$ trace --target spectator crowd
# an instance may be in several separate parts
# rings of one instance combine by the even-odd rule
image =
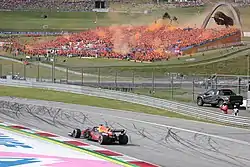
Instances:
[[[0,3],[0,10],[42,10],[46,9],[48,10],[67,11],[91,11],[95,6],[95,0],[1,0]],[[203,6],[206,4],[210,4],[215,1],[204,0],[182,1],[174,1],[170,0],[169,2],[167,1],[158,1],[161,3],[157,6],[162,5],[166,7],[192,7]],[[149,0],[144,2],[138,3],[135,2],[137,1],[129,0],[108,0],[110,4],[111,3],[118,3],[122,5],[125,4],[133,4],[135,8],[135,6],[140,7],[150,5],[155,5],[157,4],[157,0]],[[238,1],[227,0],[229,1],[227,2],[233,3],[238,6],[245,6],[249,5],[250,1],[250,0]]]
[[[20,0],[1,0],[0,3],[0,9],[3,10],[48,10],[67,11],[91,11],[94,6],[94,1],[92,0],[71,1],[65,0]]]
[[[148,61],[167,60],[172,56],[180,55],[181,51],[185,49],[207,43],[219,38],[232,35],[236,33],[240,33],[240,29],[232,28],[209,29],[189,28],[178,28],[167,25],[155,24],[148,26],[121,26],[101,27],[83,32],[60,36],[52,40],[41,42],[35,42],[29,45],[22,45],[16,41],[15,46],[20,51],[30,55],[45,55],[52,52],[60,56],[70,56],[93,57],[115,58],[142,61]]]

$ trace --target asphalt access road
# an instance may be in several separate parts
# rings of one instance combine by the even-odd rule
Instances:
[[[67,132],[76,127],[83,128],[90,126],[95,126],[101,123],[105,124],[105,122],[111,127],[127,129],[130,140],[129,144],[125,146],[112,145],[103,147],[134,157],[154,163],[164,167],[185,167],[189,166],[196,167],[216,167],[220,166],[227,167],[243,167],[250,166],[250,131],[248,130],[190,121],[149,115],[140,113],[140,114],[131,112],[76,105],[52,102],[33,100],[29,101],[24,99],[19,101],[26,103],[40,104],[53,107],[58,107],[65,108],[53,119],[53,112],[38,112],[36,111],[16,113],[8,112],[2,110],[0,113],[0,120],[22,124],[31,127],[55,133],[63,136],[67,136]],[[184,130],[166,127],[166,125],[175,126],[192,130],[197,132],[184,131]],[[222,137],[201,134],[201,132],[222,136]],[[85,141],[91,144],[100,146],[99,144],[91,141]],[[71,109],[79,110],[77,112],[69,111]]]

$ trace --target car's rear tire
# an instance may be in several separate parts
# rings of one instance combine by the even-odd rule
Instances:
[[[197,101],[197,105],[199,106],[203,106],[204,104],[204,102],[202,98],[198,98]]]
[[[105,135],[101,135],[98,140],[99,144],[104,145],[111,143],[110,142],[110,141],[109,137]]]
[[[76,138],[80,138],[81,136],[81,130],[79,129],[74,129],[72,135],[72,137]]]
[[[119,144],[122,145],[126,145],[128,142],[128,136],[126,135],[120,135],[119,138]]]

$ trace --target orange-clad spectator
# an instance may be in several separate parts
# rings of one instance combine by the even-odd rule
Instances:
[[[138,26],[130,27],[132,26],[108,27],[98,27],[95,29],[86,31],[65,36],[60,36],[51,41],[39,42],[34,41],[34,43],[27,48],[23,47],[19,42],[15,42],[15,48],[18,48],[22,52],[32,55],[38,55],[47,54],[47,50],[56,50],[56,54],[60,56],[66,56],[71,55],[94,57],[98,56],[107,58],[126,59],[130,59],[142,61],[150,61],[167,60],[171,55],[176,55],[176,53],[181,53],[183,49],[197,45],[201,45],[218,38],[235,33],[240,33],[239,29],[233,28],[209,29],[200,29],[196,28],[190,29],[172,28],[167,25],[161,25],[157,30],[153,31],[147,28],[149,26]],[[169,52],[165,54],[166,50]]]

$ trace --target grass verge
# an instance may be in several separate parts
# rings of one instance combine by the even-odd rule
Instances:
[[[21,77],[22,76],[26,76],[28,78],[37,78],[48,79],[52,79],[52,71],[50,68],[42,67],[44,66],[39,66],[32,64],[26,65],[8,60],[2,60],[1,58],[0,63],[0,76],[9,75],[10,75],[13,73],[14,75],[19,73]],[[58,71],[60,70],[55,70],[55,74],[57,79],[66,79],[66,72]],[[79,79],[80,81],[80,77],[79,75],[71,74],[70,77],[70,79]]]
[[[117,12],[109,13],[83,12],[63,12],[51,11],[51,12],[43,10],[42,12],[15,11],[0,11],[0,19],[2,24],[0,26],[0,30],[17,31],[78,31],[82,31],[88,28],[93,28],[97,26],[107,26],[121,24],[127,24],[138,25],[151,23],[157,19],[157,18],[161,18],[166,11],[170,13],[170,15],[177,17],[180,25],[193,25],[197,24],[197,26],[201,25],[202,21],[204,20],[207,13],[207,10],[210,11],[212,7],[208,6],[207,8],[202,7],[192,8],[158,8],[152,9],[152,12],[148,14],[138,13],[115,13]],[[243,21],[243,30],[248,31],[250,26],[250,22],[248,18],[249,14],[249,7],[238,8],[241,12],[241,18]],[[44,14],[48,14],[48,18],[44,20],[41,16]],[[127,6],[130,10],[133,6]],[[96,17],[97,19],[97,23],[95,23]],[[47,27],[44,30],[44,25]],[[148,10],[148,7],[144,8]]]
[[[213,74],[217,73],[218,74],[237,75],[247,75],[248,67],[247,63],[249,61],[246,55],[249,55],[249,51],[247,52],[243,52],[241,53],[237,56],[230,59],[225,60],[221,61],[214,62],[210,64],[199,65],[190,67],[173,68],[169,69],[167,69],[171,72],[179,72],[185,74],[209,74]]]
[[[171,60],[165,64],[156,64],[152,63],[151,65],[143,64],[145,65],[139,64],[135,67],[135,63],[118,60],[102,59],[103,58],[97,59],[85,60],[77,58],[68,58],[66,62],[63,63],[64,57],[58,57],[57,60],[56,66],[66,68],[68,67],[69,70],[74,71],[81,73],[82,72],[82,68],[74,67],[74,64],[78,66],[78,65],[82,64],[83,72],[89,74],[93,74],[97,76],[84,76],[84,81],[91,81],[98,82],[98,75],[100,75],[100,81],[115,81],[115,76],[117,76],[117,82],[124,81],[124,80],[133,82],[132,81],[133,76],[137,80],[142,80],[146,78],[151,79],[152,77],[152,73],[153,71],[156,78],[164,78],[171,72],[177,73],[181,73],[186,75],[201,74],[207,76],[215,73],[219,74],[242,75],[247,75],[247,57],[245,56],[249,54],[249,49],[245,47],[237,47],[234,49],[222,49],[205,52],[205,56],[203,56],[199,53],[193,57],[197,60],[191,62],[185,61],[191,58],[189,57],[184,57],[177,61],[176,59]],[[12,61],[2,60],[1,61],[2,66],[0,70],[0,75],[10,73],[13,69],[14,73],[20,73],[20,75],[24,76],[24,70],[26,73],[26,77],[31,77],[47,79],[51,79],[52,74],[51,69],[40,66],[40,69],[38,69],[37,65],[28,65],[25,70],[23,64],[14,63],[14,68],[12,69]],[[56,70],[56,74],[55,76],[57,80],[64,79],[64,81],[67,77],[66,72]],[[81,76],[69,72],[68,77],[69,80],[81,80]],[[103,64],[104,66],[99,68],[94,66]],[[6,55],[7,57],[12,58],[10,55]],[[16,60],[22,57],[15,57]],[[50,64],[49,62],[45,62],[46,64]],[[124,67],[124,63],[128,63]],[[88,67],[88,65],[92,65],[92,67]],[[186,101],[185,97],[182,101]],[[115,64],[118,66],[111,66]],[[32,61],[36,61],[35,59]],[[232,67],[234,68],[227,68]]]
[[[114,109],[130,111],[164,116],[183,119],[200,121],[204,121],[204,120],[198,119],[188,116],[186,116],[176,113],[161,109],[159,109],[142,105],[126,102],[104,98],[95,97],[86,95],[81,95],[72,93],[68,93],[56,91],[32,88],[21,88],[5,86],[0,86],[0,96],[10,96],[31,99],[43,100],[61,102],[75,104],[85,105],[98,107]]]
[[[123,68],[128,67],[128,68],[145,67],[157,67],[162,66],[166,67],[167,64],[167,66],[171,66],[191,64],[203,62],[207,62],[211,60],[217,59],[230,53],[233,53],[245,48],[246,47],[237,47],[239,48],[232,49],[226,48],[216,49],[203,52],[196,53],[191,56],[189,55],[184,56],[179,58],[179,59],[173,56],[172,58],[167,61],[158,61],[150,63],[138,63],[138,62],[122,60],[112,59],[99,58],[87,59],[77,57],[73,57],[69,58],[64,56],[60,56],[56,57],[56,62],[55,62],[57,66],[64,67],[75,68],[75,69],[83,67],[85,68],[102,67],[119,67]],[[0,54],[6,57],[19,60],[22,59],[26,59],[26,55],[20,55],[15,57],[8,52],[2,51],[0,51]],[[32,59],[29,59],[29,61],[35,62],[38,56],[32,56]],[[50,64],[51,63],[46,61],[42,58],[42,62]],[[191,61],[190,60],[190,59],[195,59]]]
[[[118,77],[132,77],[133,73],[139,77],[152,77],[152,72],[154,70],[155,76],[164,77],[167,72],[178,72],[186,74],[190,70],[186,70],[188,66],[202,66],[211,62],[219,61],[221,59],[229,59],[233,57],[241,56],[243,53],[245,54],[246,47],[237,47],[233,49],[227,48],[207,51],[203,53],[198,53],[190,57],[188,56],[182,57],[178,60],[177,58],[173,58],[168,61],[156,62],[148,64],[144,63],[136,63],[123,60],[103,59],[104,58],[92,59],[82,59],[74,57],[73,58],[59,57],[56,58],[56,66],[66,68],[73,71],[81,72],[83,67],[84,73],[99,75],[104,76],[113,76],[118,75]],[[24,56],[20,56],[16,57],[11,56],[7,53],[4,54],[7,57],[16,59],[25,58]],[[60,72],[56,77],[61,78]],[[34,59],[28,61],[36,61],[35,57]],[[49,62],[43,62],[47,64],[52,64]],[[73,78],[70,74],[68,78]],[[199,70],[200,74],[204,72]],[[78,81],[80,78],[78,75]]]
[[[152,88],[138,88],[134,90],[134,93],[141,95],[151,96],[154,97],[168,100],[182,102],[186,102],[188,103],[193,102],[192,91],[190,90],[186,90],[179,88],[172,88],[174,89],[168,88],[155,88],[155,90],[153,93]],[[194,93],[196,93],[195,91]],[[196,97],[196,94],[195,95]]]

